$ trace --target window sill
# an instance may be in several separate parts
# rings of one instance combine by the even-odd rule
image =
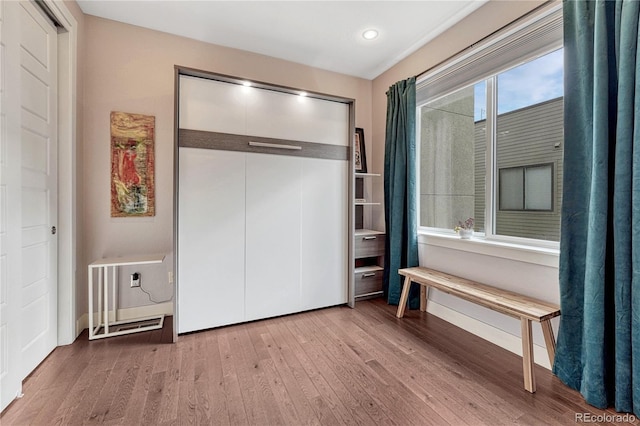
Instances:
[[[559,249],[554,248],[540,247],[485,239],[482,235],[468,240],[463,240],[458,236],[454,234],[449,235],[421,230],[418,233],[418,243],[426,245],[480,254],[482,255],[536,264],[549,267],[558,268],[559,262]]]

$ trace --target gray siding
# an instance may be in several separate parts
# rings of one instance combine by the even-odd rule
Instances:
[[[475,223],[474,230],[480,232],[484,232],[485,214],[486,176],[486,121],[482,121],[476,122],[474,132],[474,139],[475,143],[474,150],[475,196],[474,203],[474,215]]]
[[[552,163],[554,168],[553,183],[553,211],[496,211],[496,234],[559,241],[560,233],[560,214],[563,167],[563,98],[557,98],[540,104],[499,115],[497,123],[497,154],[498,169]],[[484,185],[477,185],[484,172],[484,148],[486,144],[484,133],[485,121],[480,121],[475,123],[476,151],[476,182],[475,215],[480,224],[484,220]],[[526,145],[527,149],[522,149],[522,145]]]

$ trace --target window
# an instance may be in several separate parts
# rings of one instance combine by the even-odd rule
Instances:
[[[540,165],[520,167],[504,168],[499,170],[499,210],[504,211],[508,210],[517,211],[553,211],[553,164],[547,164],[545,165]]]
[[[450,232],[459,221],[475,217],[475,231],[485,234],[486,238],[507,240],[519,238],[548,241],[559,242],[562,177],[563,116],[563,62],[561,9],[555,7],[540,13],[529,22],[520,23],[471,51],[454,58],[420,79],[417,88],[417,110],[419,158],[419,225],[435,232]]]

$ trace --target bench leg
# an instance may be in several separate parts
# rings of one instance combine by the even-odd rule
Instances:
[[[404,278],[404,283],[398,307],[397,314],[396,313],[397,318],[402,318],[404,314],[408,300],[409,292],[411,285],[411,281],[408,276]]]
[[[548,354],[551,367],[553,368],[555,355],[556,343],[552,326],[550,320],[541,321],[541,325]]]
[[[533,362],[533,346],[531,324],[531,320],[522,317],[521,322],[522,339],[523,357],[523,364],[524,386],[526,390],[532,393],[536,392],[536,386]]]
[[[420,285],[420,311],[422,312],[426,312],[427,303],[428,295],[428,286],[424,285]]]

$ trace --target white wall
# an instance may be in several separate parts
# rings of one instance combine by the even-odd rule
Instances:
[[[520,251],[497,249],[491,254],[477,253],[484,250],[480,244],[426,236],[420,236],[419,253],[420,264],[478,281],[525,294],[554,303],[559,301],[557,254],[527,255]],[[397,81],[420,74],[464,49],[544,3],[544,1],[525,1],[509,2],[492,0],[462,21],[377,78],[373,82],[373,169],[383,171],[386,112],[386,90]],[[447,295],[433,291],[428,309],[432,313],[515,352],[520,352],[520,324],[517,320]],[[540,328],[533,325],[536,361],[548,367],[548,361]],[[373,220],[377,229],[384,229],[384,212],[381,206],[373,212]],[[383,185],[381,181],[373,186],[378,201],[383,201]],[[553,327],[557,329],[557,320]],[[465,246],[459,244],[473,244]]]
[[[558,273],[558,255],[549,253],[536,253],[515,249],[487,247],[476,241],[462,241],[455,237],[449,238],[423,236],[419,237],[419,264],[466,278],[492,285],[542,300],[559,304]],[[515,319],[438,291],[431,290],[429,296],[428,311],[473,333],[481,336],[516,353],[521,354],[520,322]],[[535,349],[535,362],[550,368],[541,328],[536,325],[532,326]],[[558,319],[554,319],[551,324],[557,332]],[[491,254],[477,253],[494,250]]]

